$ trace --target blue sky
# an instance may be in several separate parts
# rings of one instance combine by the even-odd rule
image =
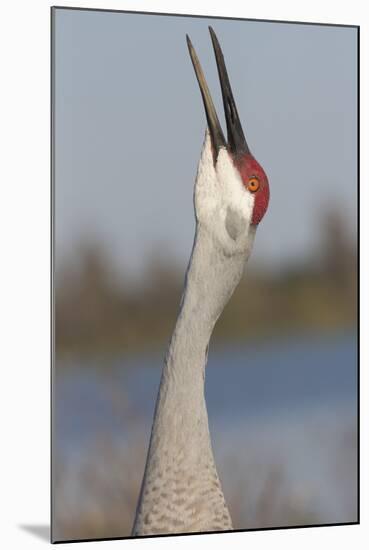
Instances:
[[[137,277],[146,263],[156,255],[173,257],[184,270],[191,250],[194,230],[192,195],[194,179],[205,127],[205,117],[198,87],[187,50],[185,34],[189,34],[200,58],[221,121],[225,129],[219,82],[208,27],[213,25],[222,46],[239,112],[250,149],[268,174],[271,191],[270,208],[259,227],[251,262],[278,269],[307,258],[319,244],[320,216],[328,204],[342,209],[350,231],[355,231],[357,194],[356,155],[357,144],[356,29],[347,28],[247,21],[238,21],[65,10],[57,10],[55,30],[56,61],[55,116],[56,261],[58,266],[87,237],[96,237],[104,244],[119,269]]]

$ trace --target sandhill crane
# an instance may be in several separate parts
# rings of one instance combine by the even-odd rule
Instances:
[[[232,529],[232,523],[215,466],[209,431],[207,410],[204,394],[205,371],[209,342],[214,326],[240,280],[246,262],[251,252],[257,226],[266,212],[269,199],[269,186],[266,173],[251,154],[243,133],[221,49],[213,29],[209,26],[220,81],[227,127],[227,143],[224,137],[208,87],[196,53],[187,35],[187,44],[202,96],[207,120],[207,126],[194,189],[194,201],[196,228],[193,246],[178,316],[165,359],[156,405],[147,459],[132,535],[141,535],[192,532],[208,532]]]

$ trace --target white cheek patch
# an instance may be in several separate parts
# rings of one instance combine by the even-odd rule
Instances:
[[[245,243],[248,237],[254,205],[254,197],[244,186],[240,175],[226,149],[220,148],[215,168],[213,157],[210,134],[207,129],[199,163],[194,193],[195,212],[197,221],[201,222],[228,253],[232,253],[245,248]]]
[[[222,204],[225,209],[230,208],[237,213],[249,224],[251,221],[254,204],[254,197],[244,186],[240,175],[227,151],[222,149],[219,153],[216,168],[217,178],[221,188],[221,200]]]

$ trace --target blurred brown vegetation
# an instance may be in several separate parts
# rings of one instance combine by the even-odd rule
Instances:
[[[116,274],[113,260],[106,255],[106,250],[95,241],[84,243],[75,255],[58,268],[56,275],[55,345],[58,359],[81,356],[119,355],[126,352],[163,349],[173,329],[183,288],[184,269],[178,269],[171,261],[160,255],[149,262],[141,284],[133,286]],[[248,270],[217,324],[215,331],[217,341],[243,340],[276,336],[301,330],[328,331],[355,325],[357,317],[357,266],[356,243],[349,235],[344,219],[337,210],[332,209],[323,213],[316,229],[319,236],[314,255],[302,263],[277,273],[255,268]],[[130,535],[145,462],[148,439],[140,411],[121,390],[117,391],[112,371],[110,374],[109,396],[116,415],[131,434],[127,440],[97,432],[78,456],[61,448],[53,453],[53,528],[55,540],[125,537]],[[325,523],[326,519],[319,506],[319,497],[306,483],[297,484],[279,457],[266,452],[262,444],[247,450],[232,445],[217,463],[225,494],[236,529],[248,529]],[[357,433],[353,427],[340,432],[330,471],[337,486],[343,486],[348,499],[347,516],[338,521],[355,521],[354,511]],[[321,435],[323,446],[335,435],[324,430]],[[69,369],[56,368],[60,375],[71,373]],[[56,365],[69,365],[68,361],[60,360]]]
[[[169,261],[158,259],[150,263],[141,286],[133,288],[114,276],[114,262],[96,242],[84,243],[77,255],[67,261],[56,273],[55,343],[57,356],[88,354],[116,354],[146,349],[162,348],[169,339],[176,317],[183,287],[184,274]],[[318,225],[319,240],[314,256],[307,259],[305,263],[287,269],[280,274],[259,270],[248,270],[216,326],[217,341],[234,339],[245,340],[261,336],[268,337],[296,330],[329,330],[354,325],[357,315],[356,291],[357,268],[356,245],[350,237],[344,219],[338,210],[333,208],[324,212]]]

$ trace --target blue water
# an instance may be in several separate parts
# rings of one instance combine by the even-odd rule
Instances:
[[[234,483],[236,466],[240,482],[244,480],[250,500],[255,503],[271,467],[282,465],[287,481],[288,492],[296,500],[307,499],[306,507],[317,512],[322,523],[356,521],[357,450],[356,445],[357,399],[357,355],[356,332],[352,330],[329,336],[314,335],[254,345],[234,345],[210,350],[206,376],[206,395],[210,427],[217,466],[226,493]],[[57,365],[54,381],[54,458],[67,460],[72,464],[94,453],[94,442],[106,439],[117,443],[127,450],[131,440],[139,435],[142,441],[148,442],[162,365],[162,357],[158,355],[141,355],[108,362],[76,361]],[[63,479],[63,485],[73,492],[77,482],[71,472]]]
[[[295,414],[299,411],[310,409],[346,407],[352,415],[356,415],[357,366],[356,333],[351,331],[330,336],[316,336],[302,337],[266,345],[243,346],[236,345],[210,351],[206,376],[206,395],[210,424],[223,425],[263,418]],[[162,365],[162,356],[142,356],[123,358],[97,368],[92,362],[76,363],[64,369],[62,364],[58,365],[54,390],[55,402],[55,443],[64,447],[82,444],[98,432],[121,433],[128,429],[132,415],[139,415],[145,425],[150,426],[153,413]]]

